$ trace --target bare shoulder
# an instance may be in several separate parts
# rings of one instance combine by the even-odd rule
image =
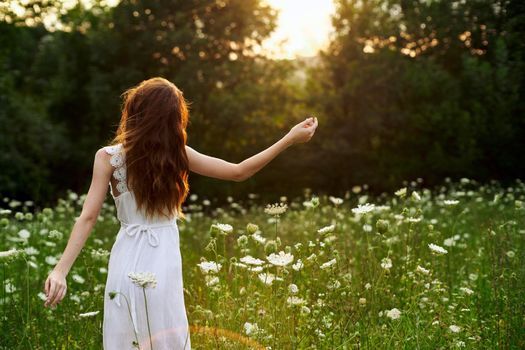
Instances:
[[[94,167],[97,168],[106,173],[111,173],[113,169],[112,170],[111,159],[112,155],[108,151],[107,147],[102,147],[96,151],[94,159]]]

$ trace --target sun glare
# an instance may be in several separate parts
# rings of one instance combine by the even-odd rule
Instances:
[[[330,18],[336,9],[333,0],[262,0],[279,11],[278,23],[277,27],[272,36],[263,43],[263,49],[268,56],[275,58],[285,58],[290,59],[300,56],[314,56],[319,49],[325,48],[328,42],[328,37],[331,30],[331,22]]]

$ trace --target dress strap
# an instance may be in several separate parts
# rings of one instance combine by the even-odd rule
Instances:
[[[125,155],[122,144],[121,143],[111,146],[107,146],[103,148],[107,153],[111,155],[110,162],[115,169],[113,172],[113,176],[117,181],[116,185],[116,189],[119,195],[129,191],[127,184],[126,178],[127,176],[125,160]],[[112,193],[114,197],[117,197],[112,188]]]

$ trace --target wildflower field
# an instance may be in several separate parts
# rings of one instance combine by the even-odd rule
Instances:
[[[277,204],[262,203],[255,193],[241,199],[228,198],[228,205],[219,207],[211,200],[192,194],[186,202],[187,221],[179,221],[186,304],[193,349],[481,349],[525,349],[525,186],[520,180],[505,188],[498,183],[479,184],[472,180],[463,179],[432,189],[424,189],[420,181],[403,184],[395,193],[371,196],[366,186],[352,188],[339,196],[318,195],[307,189],[297,198],[276,197]],[[0,217],[1,330],[0,349],[102,349],[103,297],[109,254],[119,227],[112,198],[108,197],[95,228],[67,277],[68,289],[65,299],[54,309],[44,308],[43,283],[63,251],[75,218],[80,212],[85,197],[71,192],[67,198],[59,201],[54,208],[33,211],[34,203],[4,198]]]

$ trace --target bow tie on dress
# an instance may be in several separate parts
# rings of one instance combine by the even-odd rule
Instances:
[[[125,231],[128,236],[132,237],[139,233],[144,232],[148,233],[147,234],[148,243],[152,246],[154,247],[158,246],[159,242],[159,239],[157,234],[152,228],[153,225],[143,224],[128,224],[122,223],[125,228]]]

